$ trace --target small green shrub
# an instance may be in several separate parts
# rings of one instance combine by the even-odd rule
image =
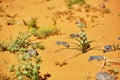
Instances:
[[[32,30],[32,34],[35,36],[37,36],[37,38],[45,38],[52,35],[57,34],[58,34],[60,30],[55,27],[40,27],[42,28]]]
[[[35,29],[37,29],[38,28],[37,23],[37,18],[30,18],[32,19],[27,22],[24,20],[23,21],[24,24],[28,26],[28,29],[32,29],[30,28]]]
[[[84,0],[66,0],[68,8],[69,7],[71,7],[76,4],[82,4],[82,5],[86,3],[86,1]]]
[[[7,50],[14,53],[23,53],[27,51],[28,47],[32,47],[32,49],[36,49],[37,48],[41,50],[44,50],[45,48],[42,44],[38,42],[33,42],[35,43],[31,42],[30,41],[31,34],[19,33],[19,34],[14,41],[13,39],[11,43],[10,41],[10,43],[7,47]]]
[[[23,33],[19,33],[19,34],[15,40],[12,40],[12,41],[9,45],[7,49],[8,51],[13,52],[24,52],[28,46],[29,42],[28,37],[29,39],[30,35],[26,35]]]
[[[34,49],[39,48],[37,49],[44,50],[45,48],[45,46],[44,46],[38,42],[34,42],[36,43],[31,43],[32,48]]]
[[[34,55],[32,58],[29,54],[25,53],[23,54],[17,55],[17,60],[19,64],[17,65],[10,65],[10,69],[9,67],[10,72],[16,73],[15,74],[17,79],[20,80],[41,80],[38,78],[40,78],[39,74],[40,76],[40,72],[38,71],[40,71],[40,67],[41,59],[39,55]]]

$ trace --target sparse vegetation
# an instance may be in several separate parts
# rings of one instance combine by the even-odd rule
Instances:
[[[37,20],[37,18],[32,18],[28,21],[23,20],[23,22],[27,27],[28,25],[28,29],[38,29]]]
[[[82,5],[86,3],[86,1],[84,0],[66,0],[67,6],[70,7],[71,7],[76,4],[81,4]]]
[[[41,27],[38,29],[33,29],[32,32],[33,35],[40,39],[43,38],[45,38],[49,36],[54,35],[59,33],[60,29],[58,29],[55,27]]]
[[[40,55],[36,55],[30,56],[29,54],[25,53],[23,54],[21,54],[17,55],[17,60],[19,64],[17,65],[10,65],[9,68],[10,72],[13,72],[16,76],[17,80],[45,80],[49,77],[51,76],[46,76],[46,79],[41,79],[44,77],[41,76],[40,69],[41,58]]]
[[[45,49],[45,45],[44,47],[41,43],[37,42],[30,42],[30,39],[29,39],[31,35],[32,34],[19,33],[20,34],[16,37],[17,38],[13,40],[13,38],[9,44],[6,42],[5,41],[1,42],[0,43],[0,47],[1,51],[9,51],[15,53],[19,52],[17,53],[23,53],[27,51],[28,47],[32,46],[31,47],[32,49],[36,49],[37,48],[41,50],[44,50]]]
[[[117,29],[119,24],[119,18],[120,14],[117,8],[118,8],[118,1],[114,1],[117,5],[113,5],[109,0],[98,1],[90,0],[92,1],[82,0],[66,0],[62,1],[58,0],[21,0],[20,4],[19,1],[15,0],[4,0],[0,0],[0,57],[0,80],[46,80],[53,75],[52,79],[56,80],[60,78],[62,80],[66,79],[75,80],[119,80],[116,78],[120,78],[120,52],[117,50],[120,50],[120,45],[118,42],[120,41],[119,32]],[[113,13],[118,12],[115,17],[114,14],[109,14],[113,8]],[[113,40],[114,40],[117,35],[118,39],[111,44],[109,44]],[[116,19],[116,22],[108,19],[112,16],[112,19]],[[59,68],[54,68],[57,66],[64,67],[59,70]],[[56,66],[55,66],[51,64],[54,60]],[[99,38],[100,40],[102,35],[101,44],[98,40]],[[65,49],[65,52],[57,52]],[[46,73],[46,70],[50,71],[50,74]],[[69,70],[73,70],[72,73],[68,73]],[[97,39],[91,40],[95,37],[99,37]],[[109,43],[108,39],[113,39]],[[46,47],[42,44],[42,42],[46,44]],[[98,46],[95,46],[98,44],[93,42],[99,42]],[[98,65],[98,67],[93,65],[94,63]],[[41,64],[42,60],[46,63]],[[60,29],[62,29],[62,34],[60,33]],[[74,27],[75,23],[78,27]],[[57,26],[61,26],[59,30]],[[108,23],[113,21],[114,22],[110,24]],[[53,25],[49,26],[50,22]],[[44,50],[45,48],[50,48],[45,50],[45,53]],[[71,62],[70,65],[66,62]],[[52,43],[56,41],[55,45]],[[43,70],[46,74],[42,73]],[[110,9],[108,7],[114,7]],[[17,22],[18,19],[21,22]],[[98,51],[92,51],[96,49]],[[8,74],[8,68],[10,72]],[[103,40],[103,38],[106,39],[107,40]],[[54,51],[57,53],[55,55]],[[94,68],[95,69],[91,69],[91,67]],[[114,35],[111,34],[114,32]],[[67,38],[66,40],[66,36],[68,36]],[[57,59],[60,61],[56,61]],[[113,56],[118,55],[115,57]],[[80,70],[85,69],[87,70]],[[62,75],[60,74],[65,73]],[[6,67],[9,66],[9,68]],[[22,33],[25,32],[27,33]],[[67,65],[69,66],[64,66]]]

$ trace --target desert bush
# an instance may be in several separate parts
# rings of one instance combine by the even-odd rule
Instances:
[[[23,33],[19,33],[19,34],[14,41],[13,39],[12,42],[11,41],[7,49],[7,50],[11,52],[20,52],[18,51],[22,52],[23,51],[24,52],[28,46],[29,40],[27,39],[31,36],[27,34],[26,35]]]
[[[32,34],[38,38],[45,38],[52,35],[57,34],[58,34],[60,30],[55,27],[42,27],[38,29],[33,29],[32,32]]]
[[[36,55],[30,56],[29,54],[25,53],[23,54],[21,54],[17,55],[17,57],[18,65],[9,65],[9,71],[14,73],[15,74],[17,79],[20,80],[42,80],[42,77],[40,73],[40,64],[42,60],[41,59],[40,55]],[[49,77],[51,76],[47,76],[45,77]],[[46,80],[48,78],[44,79]]]
[[[40,42],[30,42],[30,38],[31,34],[19,33],[20,34],[16,37],[17,38],[13,40],[12,38],[10,43],[4,42],[6,41],[0,42],[0,47],[1,51],[9,51],[15,53],[19,52],[17,53],[23,53],[27,51],[29,46],[30,47],[33,49],[36,49],[37,48],[41,50],[44,50],[45,49],[45,45],[44,47]]]

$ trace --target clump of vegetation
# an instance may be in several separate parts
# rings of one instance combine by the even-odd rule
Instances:
[[[84,0],[66,0],[68,8],[69,7],[71,7],[76,4],[82,4],[82,5],[86,3],[86,1]]]
[[[55,27],[42,27],[38,29],[33,29],[32,32],[33,35],[36,36],[36,37],[42,39],[40,38],[45,38],[52,35],[57,34],[58,34],[60,30]]]
[[[28,21],[23,20],[23,22],[27,27],[28,25],[28,29],[38,29],[37,22],[37,18],[31,18],[31,20],[27,22]]]
[[[7,51],[8,44],[4,41],[0,42],[0,51]]]
[[[17,55],[17,60],[19,64],[17,65],[10,65],[9,68],[10,72],[12,72],[17,76],[15,77],[19,80],[46,80],[49,76],[50,78],[50,75],[45,77],[47,78],[45,79],[43,79],[42,75],[41,77],[40,68],[40,64],[42,60],[41,59],[40,55],[36,55],[30,56],[29,54],[23,53],[25,54],[21,54]]]
[[[27,34],[26,35],[23,33],[19,33],[19,34],[15,40],[12,40],[12,41],[9,45],[7,49],[8,51],[13,52],[25,52],[28,46],[29,42],[28,38],[31,36]]]
[[[11,51],[9,52],[17,53],[17,52],[19,53],[23,53],[27,51],[29,46],[30,47],[33,49],[36,49],[37,48],[41,50],[44,50],[45,49],[45,45],[44,47],[40,42],[30,42],[30,39],[29,39],[31,35],[32,34],[19,33],[19,34],[14,41],[13,38],[9,44],[4,41],[2,42],[0,42],[0,47],[1,51]]]

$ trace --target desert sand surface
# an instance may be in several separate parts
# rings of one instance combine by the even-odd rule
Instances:
[[[120,37],[120,16],[117,15],[120,15],[120,1],[118,0],[109,0],[109,2],[105,2],[102,0],[87,0],[87,4],[91,4],[94,8],[89,10],[90,11],[85,11],[85,8],[78,5],[73,5],[74,8],[69,11],[68,7],[66,5],[65,0],[0,0],[0,26],[1,24],[2,28],[0,31],[0,41],[6,41],[10,42],[11,35],[15,39],[19,32],[25,32],[30,30],[23,24],[23,20],[28,20],[32,17],[38,18],[37,19],[37,25],[42,26],[48,26],[53,25],[53,19],[55,19],[57,28],[59,28],[61,34],[50,36],[44,39],[37,39],[34,37],[30,38],[33,40],[40,41],[47,48],[44,50],[38,50],[42,60],[42,62],[40,65],[40,72],[44,74],[44,73],[48,73],[52,76],[46,80],[96,80],[96,75],[99,71],[100,68],[102,64],[102,61],[95,61],[97,60],[92,61],[88,61],[89,57],[99,55],[104,56],[110,59],[120,58],[120,52],[119,50],[115,51],[111,51],[106,53],[103,53],[102,49],[104,49],[104,46],[107,45],[115,43],[120,43],[120,40],[118,40],[118,37]],[[89,40],[93,40],[97,39],[99,41],[97,42],[93,42],[91,45],[92,47],[97,46],[101,46],[98,48],[102,50],[91,50],[84,54],[80,54],[79,56],[72,58],[66,61],[67,64],[62,66],[57,65],[54,63],[59,62],[61,63],[68,57],[82,52],[76,50],[66,49],[60,50],[61,48],[65,48],[65,47],[61,45],[62,46],[55,45],[56,41],[64,41],[70,43],[75,41],[73,40],[68,38],[70,34],[74,33],[78,33],[80,32],[80,28],[75,24],[76,21],[80,19],[80,18],[84,18],[86,25],[85,31]],[[7,51],[4,52],[0,51],[0,73],[4,73],[11,76],[13,74],[12,73],[8,71],[8,65],[4,64],[2,64],[2,61],[6,61],[6,63],[11,64],[17,64],[14,54]],[[102,13],[102,9],[98,6],[101,4],[105,4],[106,7],[110,9],[111,13]],[[14,25],[7,25],[7,20],[11,19],[11,17],[18,22]],[[112,64],[112,67],[118,69],[119,72],[120,72],[120,61],[119,64]],[[106,67],[101,71],[107,71],[110,67]],[[116,80],[120,80],[120,73],[115,76],[118,76]],[[10,15],[11,16],[9,18],[6,14]],[[68,14],[63,12],[68,12]],[[69,12],[71,12],[70,16]]]

